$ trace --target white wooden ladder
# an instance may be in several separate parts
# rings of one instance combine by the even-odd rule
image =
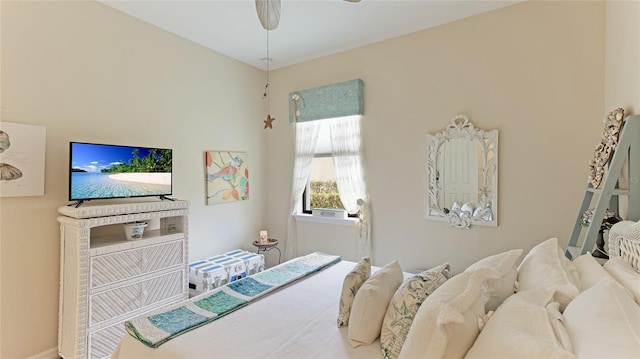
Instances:
[[[593,250],[603,220],[608,210],[619,213],[619,196],[628,196],[628,215],[626,219],[636,221],[640,220],[640,115],[634,115],[625,117],[618,143],[608,163],[609,165],[599,187],[595,189],[589,181],[587,185],[584,197],[577,216],[565,254],[567,258],[572,259]],[[583,227],[581,223],[581,216],[589,209],[595,194],[596,196],[593,216],[588,227]],[[628,156],[628,178],[620,178],[622,168]],[[578,245],[581,233],[586,228],[586,234],[581,246]],[[628,189],[619,189],[620,182],[626,182]]]

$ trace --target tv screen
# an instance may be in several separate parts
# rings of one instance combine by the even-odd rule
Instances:
[[[70,142],[69,201],[83,201],[87,200],[136,197],[157,196],[161,198],[172,194],[172,149],[167,149],[88,143]]]

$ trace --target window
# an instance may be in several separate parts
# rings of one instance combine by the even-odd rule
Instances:
[[[318,208],[345,209],[338,193],[336,175],[333,159],[329,127],[329,123],[324,123],[320,125],[317,144],[314,157],[311,163],[310,174],[302,197],[303,213],[311,214],[313,208]],[[357,217],[357,214],[349,214],[349,217]]]
[[[310,174],[312,164],[316,167],[322,167],[323,157],[332,159],[335,172],[330,178],[340,184],[340,200],[348,212],[359,214],[357,241],[358,252],[361,257],[370,256],[371,251],[370,230],[370,205],[365,182],[362,154],[361,122],[364,111],[363,81],[358,79],[294,92],[289,95],[289,121],[295,124],[295,153],[293,171],[290,213],[287,229],[287,259],[297,256],[297,233],[295,216],[301,212],[312,211],[311,197],[316,187],[310,186],[312,182]]]
[[[344,209],[344,206],[340,200],[337,188],[337,184],[335,175],[335,171],[331,155],[316,155],[312,161],[309,180],[303,194],[303,212],[311,214],[313,208],[321,208]]]

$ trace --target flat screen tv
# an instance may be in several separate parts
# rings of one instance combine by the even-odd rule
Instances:
[[[88,200],[155,196],[166,200],[172,193],[172,150],[168,149],[75,142],[70,142],[69,179],[69,201],[78,201],[77,205]]]

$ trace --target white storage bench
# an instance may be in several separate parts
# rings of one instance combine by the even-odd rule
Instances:
[[[199,294],[204,293],[218,287],[264,270],[264,255],[253,253],[243,250],[234,250],[223,254],[195,261],[189,263],[189,296],[192,297]]]

